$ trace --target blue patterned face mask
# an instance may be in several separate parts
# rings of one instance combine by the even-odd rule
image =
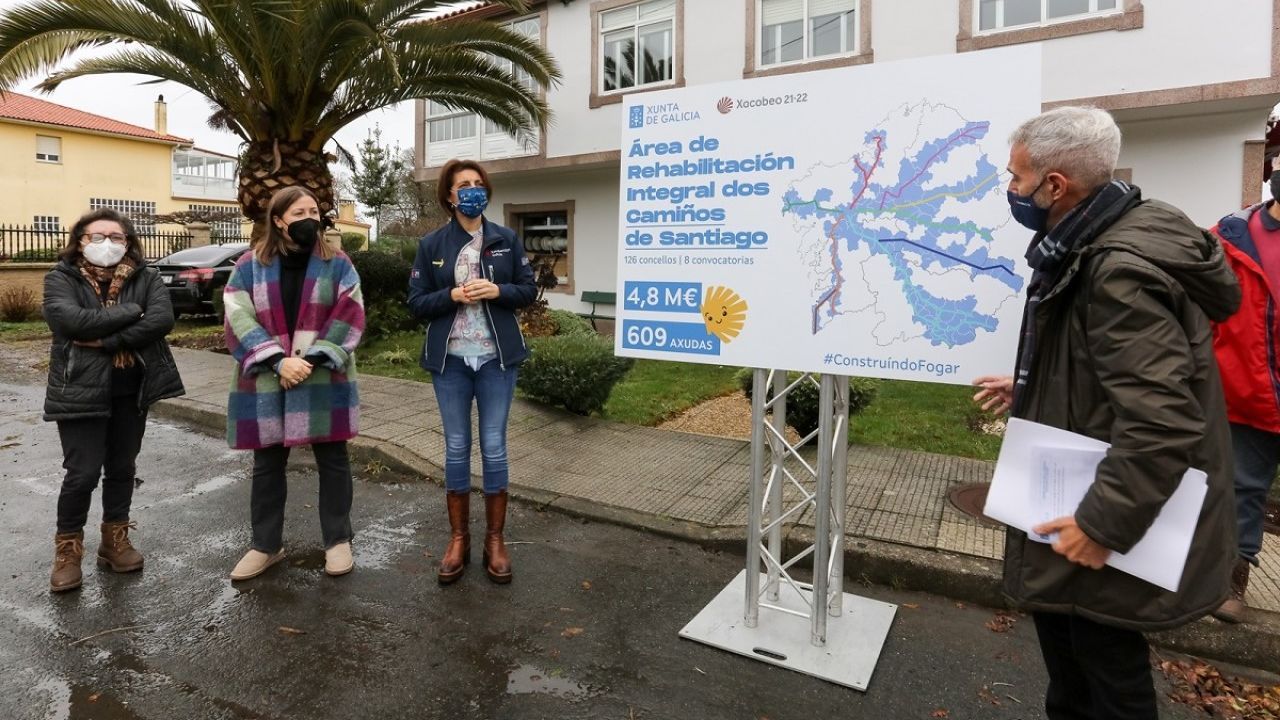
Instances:
[[[468,218],[476,218],[483,214],[488,204],[488,194],[486,189],[481,187],[460,188],[457,192],[458,201],[454,208]]]

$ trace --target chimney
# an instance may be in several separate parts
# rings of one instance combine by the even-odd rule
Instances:
[[[155,131],[162,135],[167,135],[167,105],[164,100],[164,97],[161,93],[155,103]]]

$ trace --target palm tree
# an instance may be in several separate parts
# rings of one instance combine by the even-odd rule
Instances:
[[[302,184],[320,196],[322,213],[336,206],[325,146],[341,128],[369,112],[417,97],[479,115],[520,138],[546,125],[550,113],[538,90],[561,77],[554,59],[534,41],[489,22],[463,20],[425,21],[425,14],[443,4],[438,0],[32,0],[0,13],[0,92],[30,77],[45,75],[36,88],[49,93],[69,79],[109,73],[135,73],[178,83],[204,95],[211,105],[210,127],[233,132],[243,140],[240,160],[238,202],[260,232],[270,194],[282,187]],[[493,0],[489,3],[521,12],[526,8],[523,0]],[[533,78],[536,87],[527,90],[514,75],[521,70]]]

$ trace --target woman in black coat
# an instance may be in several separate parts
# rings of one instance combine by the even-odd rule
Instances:
[[[148,408],[161,399],[183,395],[184,389],[165,337],[175,323],[168,292],[157,272],[144,263],[141,244],[129,220],[113,210],[100,208],[78,219],[57,264],[44,278],[43,315],[53,334],[43,419],[57,422],[66,471],[57,506],[57,529],[51,591],[60,592],[80,587],[83,532],[95,487],[102,478],[102,540],[97,553],[98,566],[117,572],[141,570],[144,558],[130,543],[130,509],[135,480],[135,461],[141,446]]]

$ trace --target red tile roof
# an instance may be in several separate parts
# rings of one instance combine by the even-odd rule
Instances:
[[[427,22],[438,22],[442,20],[450,20],[474,13],[481,17],[491,14],[495,11],[501,11],[503,8],[485,0],[476,2],[470,6],[464,6],[443,12],[428,19]]]
[[[189,139],[158,133],[150,129],[60,105],[41,99],[12,92],[0,93],[0,120],[7,119],[121,135],[148,140],[188,145],[193,142]]]

